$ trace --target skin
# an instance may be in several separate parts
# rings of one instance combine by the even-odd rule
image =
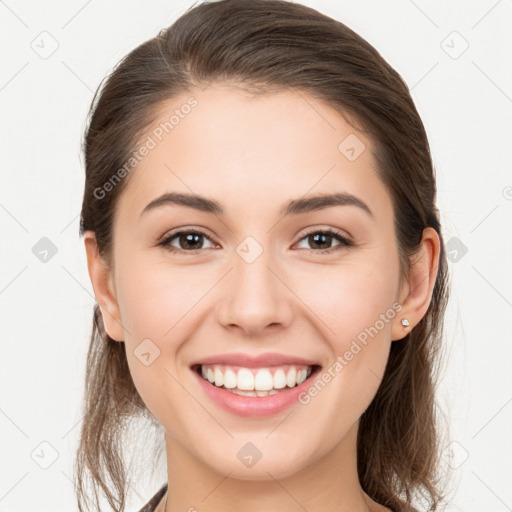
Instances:
[[[113,265],[100,259],[93,233],[84,234],[89,273],[109,336],[124,343],[134,383],[150,411],[165,428],[169,492],[166,512],[187,510],[214,511],[373,511],[389,510],[371,500],[362,490],[357,477],[356,444],[359,419],[378,389],[392,342],[398,343],[424,316],[430,303],[438,269],[440,240],[433,228],[424,230],[421,250],[412,267],[410,280],[399,288],[399,262],[394,230],[391,196],[376,174],[371,141],[322,101],[290,90],[256,97],[235,86],[216,83],[163,103],[155,126],[164,121],[193,94],[199,104],[135,168],[117,206],[114,225]],[[205,395],[188,365],[202,357],[229,352],[257,354],[270,351],[315,359],[325,369],[347,351],[355,337],[396,303],[403,307],[307,406],[297,402],[283,412],[267,418],[243,418],[222,410]],[[337,206],[281,218],[278,211],[288,200],[334,191],[349,192],[368,204],[374,216],[355,206]],[[195,193],[218,201],[226,211],[222,217],[183,206],[163,206],[140,216],[145,206],[164,192]],[[174,238],[171,245],[189,253],[172,253],[156,243],[175,229],[200,229],[207,235],[189,249],[184,239]],[[355,134],[367,147],[355,161],[349,161],[337,148],[348,134]],[[235,250],[248,235],[256,239],[264,251],[253,263],[247,263]],[[317,242],[306,236],[330,228],[354,240],[355,247],[340,245],[336,239]],[[143,365],[133,351],[147,338],[161,353],[149,366]],[[258,447],[263,457],[249,469],[235,455],[249,441]],[[322,248],[334,247],[330,254],[317,254]],[[401,318],[408,318],[410,327],[401,326]],[[157,511],[164,512],[165,496]]]

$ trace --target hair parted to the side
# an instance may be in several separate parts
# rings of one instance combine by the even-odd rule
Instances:
[[[316,97],[359,126],[374,142],[379,175],[391,194],[394,210],[396,239],[399,250],[402,279],[408,278],[410,259],[418,249],[424,228],[432,226],[441,238],[440,264],[431,303],[425,316],[403,340],[392,343],[389,360],[383,380],[375,398],[361,418],[358,437],[358,472],[362,487],[372,499],[395,510],[421,496],[429,510],[437,510],[442,497],[438,483],[439,439],[436,420],[435,390],[448,290],[447,266],[436,201],[435,176],[425,129],[403,79],[368,42],[338,21],[305,6],[283,0],[224,0],[200,3],[187,11],[175,23],[125,56],[98,89],[92,102],[84,142],[86,180],[79,232],[94,231],[101,256],[111,263],[113,217],[117,201],[127,184],[130,174],[99,200],[96,193],[129,158],[141,136],[156,117],[161,102],[215,81],[230,82],[259,93],[290,89]],[[121,512],[125,510],[128,478],[122,454],[124,425],[134,417],[150,416],[131,378],[123,342],[114,341],[106,334],[97,303],[87,360],[83,418],[75,470],[79,511],[89,510],[86,477],[92,480],[96,507],[99,511],[98,488],[102,491],[113,510]]]

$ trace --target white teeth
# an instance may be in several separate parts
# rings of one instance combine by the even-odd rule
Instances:
[[[237,388],[230,390],[232,393],[243,396],[256,396],[256,392],[254,391],[244,391],[240,390]]]
[[[230,392],[231,392],[238,395],[245,396],[257,397],[255,396],[262,397],[276,394],[280,391],[278,391],[274,389],[267,391],[244,391],[237,389],[231,389]]]
[[[306,369],[302,369],[298,371],[297,376],[297,384],[300,384],[306,380],[307,372],[307,370]]]
[[[229,388],[227,389],[236,388],[237,386],[237,376],[234,371],[228,368],[226,370],[224,374],[224,387]]]
[[[292,368],[287,374],[287,383],[288,387],[294,387],[296,384],[296,377],[297,373],[295,368]]]
[[[282,388],[286,387],[287,381],[286,376],[283,370],[282,369],[278,369],[274,374],[273,379],[273,387],[276,389],[282,389]]]
[[[265,391],[271,390],[273,387],[273,378],[270,372],[266,369],[262,369],[257,372],[254,383],[254,387],[256,390]]]
[[[252,369],[240,367],[230,367],[226,365],[214,364],[216,365],[201,365],[201,374],[203,378],[218,387],[223,387],[230,390],[235,393],[247,396],[265,396],[276,393],[287,387],[291,388],[303,383],[312,372],[312,367],[285,365],[276,369],[272,375],[270,368],[262,368],[256,371]]]
[[[238,389],[243,390],[254,390],[254,377],[251,371],[243,368],[238,371],[237,381],[237,385]]]
[[[223,385],[223,374],[219,368],[215,366],[214,371],[214,376],[215,384],[218,388],[219,387]]]

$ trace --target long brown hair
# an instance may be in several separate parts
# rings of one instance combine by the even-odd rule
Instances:
[[[322,100],[369,135],[374,143],[378,174],[392,196],[397,245],[399,249],[402,278],[408,277],[410,257],[418,250],[424,228],[432,226],[441,238],[440,264],[431,303],[424,317],[401,342],[393,342],[384,378],[374,399],[361,418],[358,437],[358,473],[363,490],[374,500],[397,511],[420,496],[431,510],[437,510],[442,496],[438,486],[439,436],[436,421],[435,391],[444,314],[448,297],[447,267],[436,201],[435,174],[425,130],[404,80],[369,43],[340,22],[303,5],[282,0],[223,0],[202,3],[188,10],[174,24],[128,53],[99,87],[92,102],[84,142],[86,180],[81,214],[80,235],[89,230],[94,231],[101,255],[110,263],[113,219],[116,203],[130,178],[129,174],[105,193],[104,184],[125,165],[145,130],[154,121],[160,102],[215,81],[232,81],[253,92],[294,89]],[[96,303],[87,362],[83,418],[75,470],[79,511],[86,511],[86,476],[91,477],[98,507],[97,489],[101,489],[113,510],[122,512],[126,506],[127,478],[122,449],[125,424],[136,417],[146,417],[153,421],[131,378],[123,343],[112,340],[106,332]]]

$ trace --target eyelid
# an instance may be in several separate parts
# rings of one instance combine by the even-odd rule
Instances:
[[[296,236],[299,237],[299,241],[305,237],[319,232],[324,233],[332,233],[332,234],[343,238],[353,243],[353,237],[345,230],[341,230],[341,229],[326,225],[312,225],[314,226],[309,226],[300,231]]]
[[[165,232],[162,236],[157,239],[157,243],[164,242],[170,238],[182,233],[187,233],[192,232],[197,233],[203,235],[209,239],[214,242],[213,236],[209,234],[209,232],[206,228],[198,226],[190,225],[191,226],[178,227]]]

